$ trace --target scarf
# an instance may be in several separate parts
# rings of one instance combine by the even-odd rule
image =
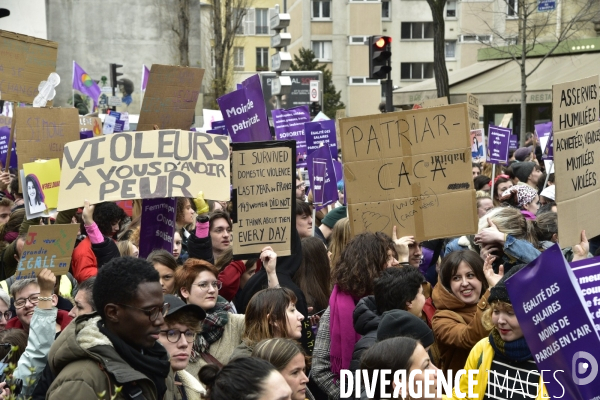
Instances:
[[[490,334],[490,341],[495,353],[501,355],[501,357],[513,362],[520,362],[534,359],[524,337],[513,341],[507,342],[502,339],[497,329],[493,328]]]
[[[112,343],[116,351],[131,368],[143,374],[150,379],[154,383],[157,390],[157,398],[162,399],[167,391],[166,380],[171,370],[169,355],[163,346],[156,342],[152,348],[143,350],[143,353],[133,348],[116,335],[110,331],[99,320],[98,325],[100,332],[107,336]]]
[[[17,232],[9,232],[5,234],[4,239],[6,242],[11,243],[18,237],[19,233]]]
[[[355,332],[353,321],[353,313],[358,300],[351,295],[340,290],[336,283],[329,300],[330,314],[330,354],[331,370],[335,376],[335,381],[339,380],[340,370],[349,368],[356,342],[360,339],[360,335]]]
[[[192,362],[196,362],[200,354],[208,352],[211,344],[219,340],[222,336],[229,319],[229,311],[231,310],[231,306],[227,300],[220,296],[218,296],[216,305],[211,309],[206,311],[206,317],[203,321],[201,334],[197,335],[193,345],[190,360]]]

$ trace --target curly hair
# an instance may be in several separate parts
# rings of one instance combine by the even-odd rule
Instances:
[[[245,327],[243,340],[248,346],[252,347],[261,340],[277,337],[287,337],[287,330],[288,320],[286,311],[289,305],[297,303],[297,298],[292,290],[285,288],[267,288],[256,293],[250,300],[245,311]]]
[[[101,233],[105,236],[113,237],[112,225],[120,222],[127,218],[127,213],[115,203],[111,202],[104,202],[96,205],[93,214],[93,219]],[[83,228],[81,232],[86,232]]]
[[[176,219],[177,223],[183,224],[184,218],[184,213],[187,205],[189,204],[195,212],[196,210],[195,202],[188,198],[182,197],[178,197],[177,199],[176,210]]]
[[[374,280],[380,276],[386,266],[388,257],[388,247],[384,241],[379,238],[376,234],[369,232],[365,232],[356,236],[351,240],[343,251],[337,264],[334,270],[334,280],[341,290],[349,293],[356,297],[362,297],[373,294],[374,286]]]
[[[106,305],[110,303],[120,303],[127,304],[133,300],[137,293],[139,285],[148,282],[154,282],[159,283],[159,274],[154,268],[151,263],[143,259],[131,257],[119,257],[111,260],[98,270],[98,273],[94,284],[92,297],[97,311],[102,319],[106,318],[104,311]],[[119,290],[114,290],[117,283]]]

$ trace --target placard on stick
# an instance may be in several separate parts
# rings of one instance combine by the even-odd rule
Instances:
[[[48,268],[56,275],[63,275],[67,273],[70,266],[71,257],[75,244],[77,234],[79,230],[79,225],[75,224],[56,224],[52,225],[36,225],[30,226],[15,276],[16,279],[35,278],[43,268]]]
[[[414,235],[419,240],[456,236],[475,233],[478,221],[475,208],[475,192],[472,185],[471,152],[467,105],[463,103],[449,106],[350,118],[340,120],[346,194],[351,228],[354,235],[366,231],[382,231],[392,237],[393,226],[397,226],[399,236]]]
[[[58,43],[38,38],[0,30],[0,100],[16,102],[22,102],[31,104],[38,93],[40,82],[48,79],[49,74],[56,71]],[[53,102],[49,101],[46,105],[50,106]]]
[[[236,258],[242,259],[260,254],[264,246],[271,246],[279,256],[286,256],[292,253],[291,245],[292,229],[295,229],[295,167],[296,143],[293,139],[285,141],[245,142],[232,143],[233,151],[233,195],[235,211],[234,216],[234,230],[233,251]]]
[[[194,122],[195,110],[205,69],[153,64],[151,70],[140,113],[137,129],[141,131],[152,130],[154,125],[158,125],[159,129],[176,129],[189,130]]]
[[[67,144],[64,151],[58,207],[59,211],[83,206],[84,198],[93,204],[104,201],[114,201],[131,199],[177,197],[194,198],[199,191],[203,191],[206,199],[225,200],[230,198],[229,149],[228,138],[225,136],[176,130],[160,130],[162,131],[128,132],[75,141]]]
[[[469,127],[471,131],[479,129],[479,101],[477,97],[469,93],[467,95],[467,100],[469,120]]]

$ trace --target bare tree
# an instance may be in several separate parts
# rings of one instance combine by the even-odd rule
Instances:
[[[183,66],[189,66],[189,46],[190,12],[190,0],[178,0],[179,5],[178,18],[179,26],[178,31],[179,41],[180,65]]]
[[[593,27],[593,22],[600,17],[600,2],[596,0],[557,0],[557,10],[542,12],[538,11],[538,0],[498,0],[498,4],[505,5],[502,11],[491,11],[481,14],[481,19],[493,35],[493,40],[480,42],[486,46],[492,48],[500,55],[508,58],[517,63],[520,69],[521,89],[521,119],[520,124],[522,144],[524,141],[524,134],[527,130],[526,123],[526,100],[527,80],[554,51],[565,41],[574,37],[589,23]],[[506,29],[504,24],[498,24],[497,21],[506,21],[507,17],[516,22],[517,30]],[[560,7],[566,12],[567,8],[559,3],[568,3],[568,18],[562,18]],[[535,55],[535,61],[527,63]],[[489,13],[493,14],[491,19]]]
[[[447,97],[450,103],[449,81],[445,58],[445,31],[444,10],[447,0],[427,0],[427,2],[430,7],[432,13],[434,33],[434,73],[438,97]]]

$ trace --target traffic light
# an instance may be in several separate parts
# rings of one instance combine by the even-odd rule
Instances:
[[[311,102],[310,107],[310,113],[313,117],[317,115],[321,110],[321,105],[317,102]]]
[[[369,79],[386,79],[391,69],[390,63],[391,59],[391,42],[392,38],[388,36],[382,36],[376,35],[374,36],[370,36],[368,41],[369,49]]]
[[[116,70],[124,66],[123,65],[112,63],[110,65],[110,71],[111,87],[116,88],[118,83],[117,79],[118,77],[124,75]]]

